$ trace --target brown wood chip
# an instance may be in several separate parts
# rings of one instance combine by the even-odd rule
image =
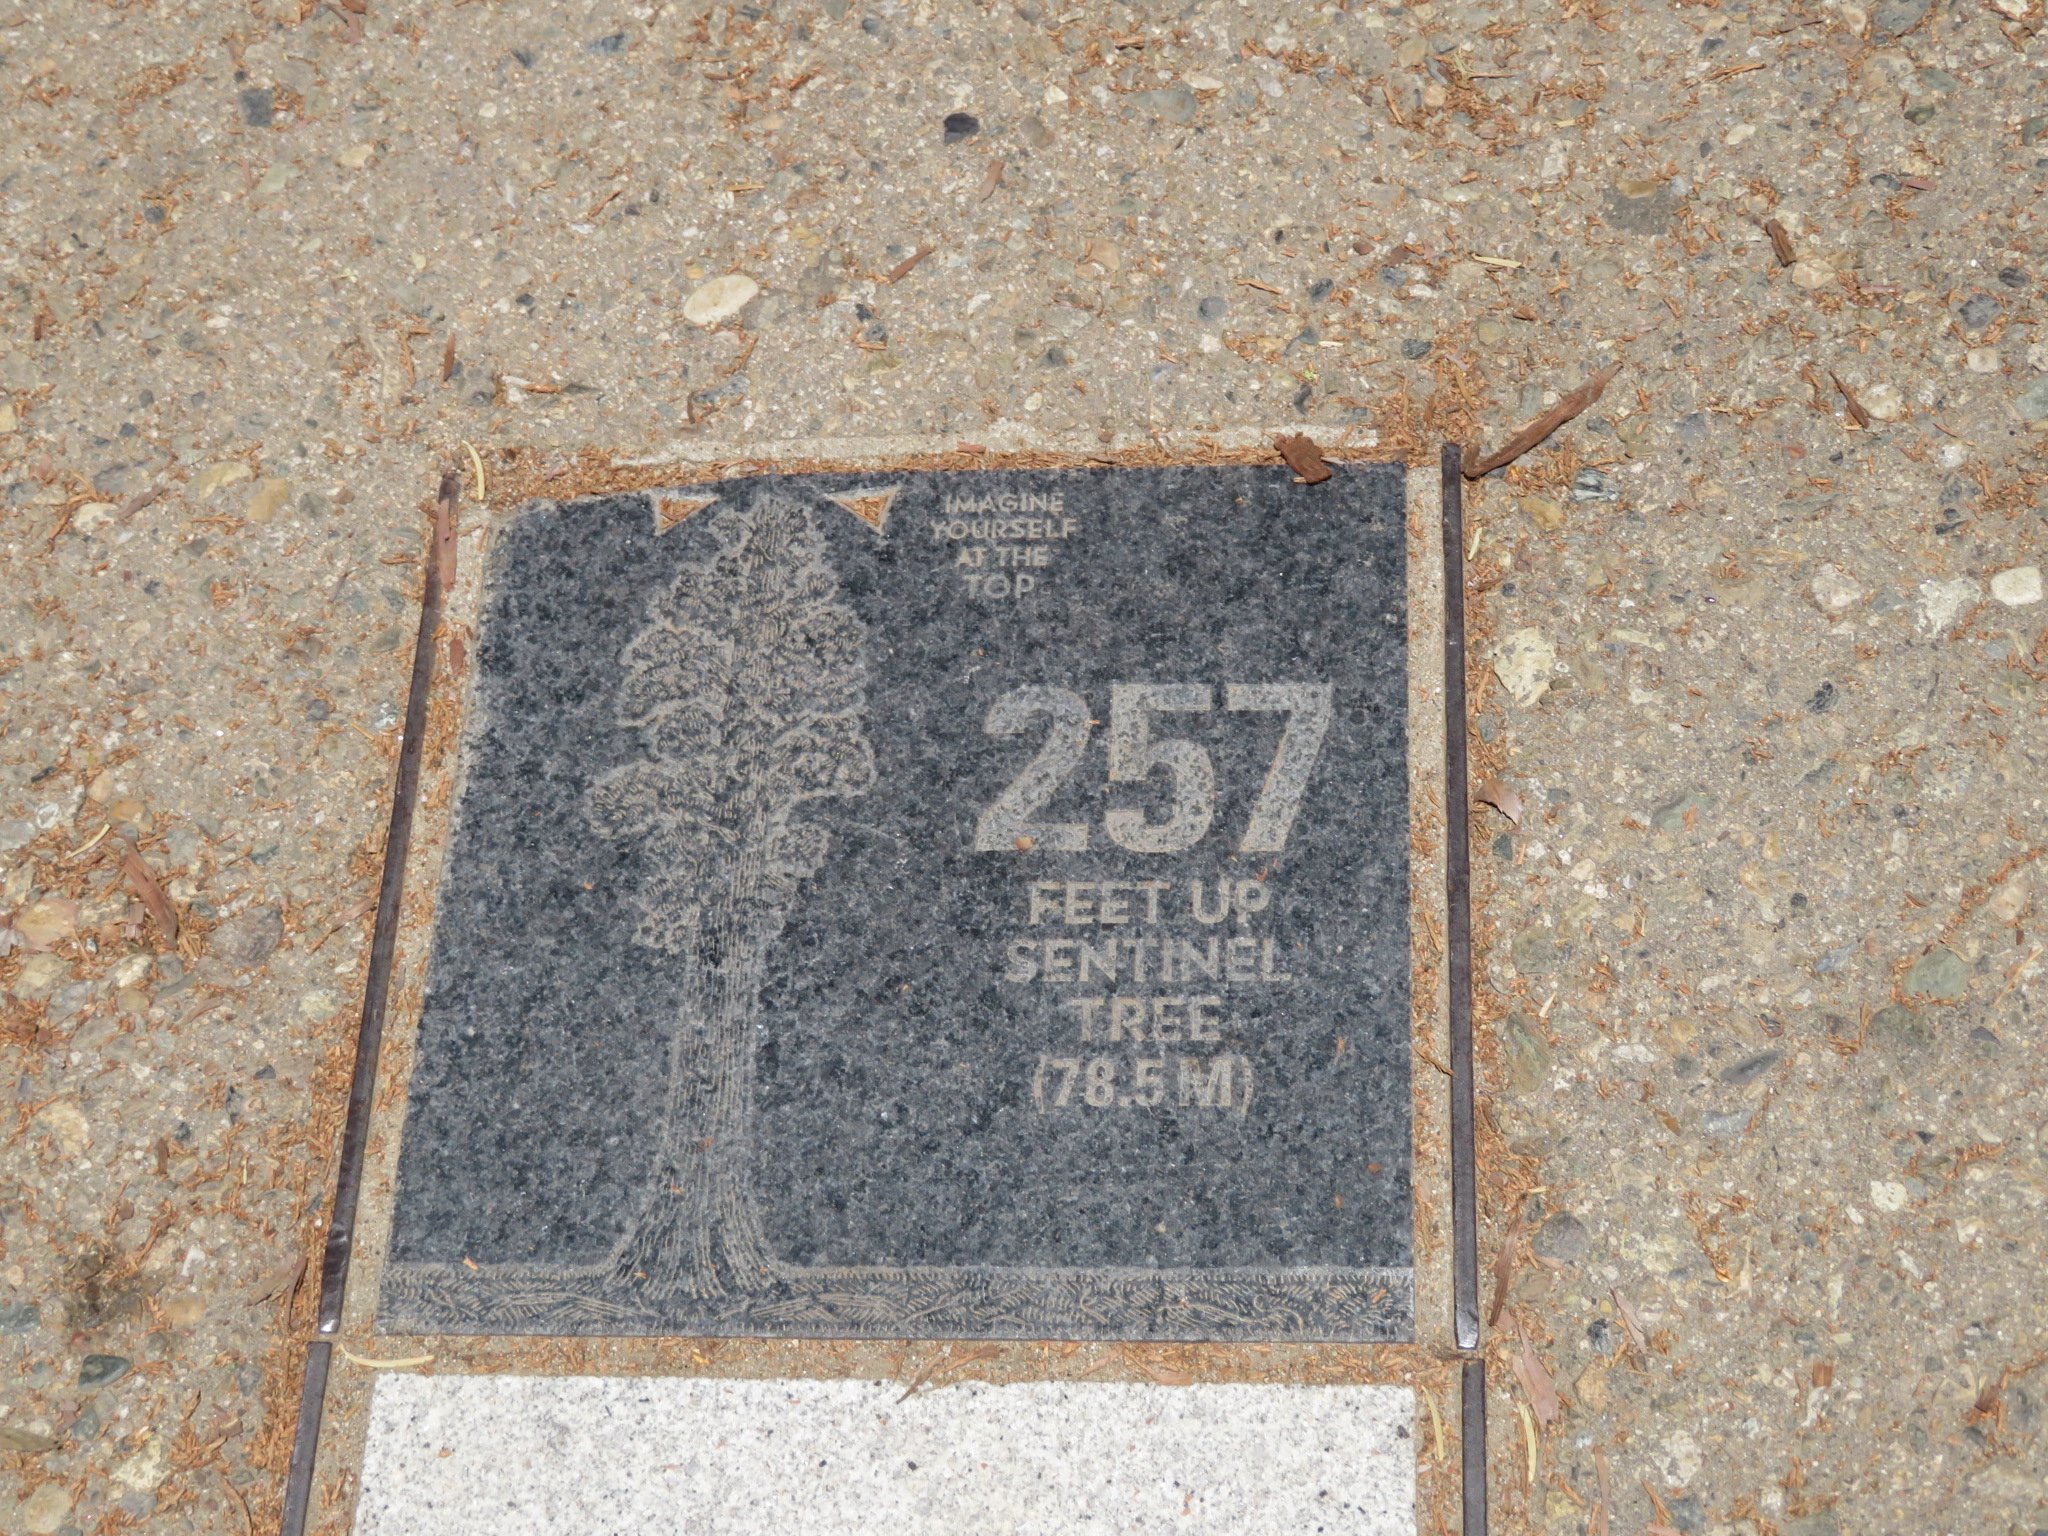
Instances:
[[[445,343],[441,362],[440,381],[446,383],[452,379],[456,363],[456,335],[451,331]]]
[[[176,911],[166,894],[134,847],[123,842],[121,868],[127,882],[141,900],[167,943],[175,946],[179,931],[179,921]]]
[[[1274,446],[1288,466],[1307,484],[1319,484],[1331,478],[1332,472],[1324,462],[1321,451],[1316,443],[1305,434],[1277,435],[1274,439]]]
[[[1772,218],[1763,223],[1762,228],[1769,237],[1777,260],[1781,267],[1792,265],[1796,258],[1793,243],[1788,231],[1779,220]]]
[[[1519,825],[1525,807],[1518,793],[1501,785],[1489,776],[1480,776],[1474,788],[1474,796],[1482,803],[1491,805],[1512,823]]]
[[[1476,479],[1515,460],[1547,438],[1550,434],[1583,412],[1598,400],[1622,366],[1618,360],[1567,394],[1553,407],[1521,428],[1499,450],[1466,463],[1463,472],[1467,479]]]

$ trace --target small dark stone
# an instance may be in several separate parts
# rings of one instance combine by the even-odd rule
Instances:
[[[35,1331],[40,1325],[40,1311],[34,1302],[0,1302],[0,1334],[21,1334]]]
[[[1705,1529],[1706,1512],[1700,1497],[1695,1493],[1687,1493],[1668,1499],[1667,1504],[1671,1525],[1685,1536],[1699,1536]]]
[[[1782,1059],[1782,1052],[1775,1050],[1768,1050],[1749,1057],[1725,1069],[1720,1075],[1722,1083],[1734,1088],[1742,1088],[1759,1079]]]
[[[283,941],[282,915],[277,908],[266,906],[251,909],[225,921],[210,936],[210,951],[224,962],[242,969],[252,969],[264,963]]]
[[[516,47],[510,51],[512,56],[523,68],[530,70],[535,66],[536,54],[532,49],[524,47]]]
[[[2002,1044],[2000,1037],[1994,1031],[1982,1026],[1976,1026],[1971,1029],[1968,1038],[1981,1054],[1988,1056],[1997,1054]]]
[[[1932,1041],[1932,1031],[1915,1009],[1901,1004],[1889,1004],[1872,1015],[1869,1022],[1869,1034],[1873,1039],[1913,1046],[1924,1046]]]
[[[1871,37],[1880,43],[1889,42],[1911,30],[1923,20],[1931,7],[1932,0],[1880,0],[1871,16]]]
[[[1531,1239],[1531,1247],[1538,1256],[1564,1263],[1574,1263],[1583,1258],[1590,1245],[1590,1233],[1582,1221],[1566,1212],[1552,1217],[1539,1228]]]
[[[693,414],[700,417],[744,399],[749,388],[749,379],[745,373],[737,373],[703,390],[692,392],[688,397],[688,406]]]
[[[1831,681],[1824,681],[1808,702],[1807,709],[1816,714],[1825,712],[1833,706],[1837,699],[1837,689]]]
[[[1923,126],[1937,116],[1937,107],[1931,103],[1923,103],[1905,109],[1902,115],[1917,126]]]
[[[1403,357],[1409,360],[1420,360],[1427,357],[1432,349],[1432,342],[1426,339],[1410,338],[1402,341],[1401,350]]]
[[[2007,266],[2000,269],[1997,275],[2000,283],[2005,286],[2017,290],[2022,290],[2030,286],[2031,280],[2030,274],[2024,269],[2016,266]]]
[[[1964,329],[1968,331],[1976,331],[1985,328],[1998,316],[2000,309],[1998,301],[1990,294],[1977,294],[1958,308],[1957,315]]]
[[[1210,321],[1220,320],[1228,313],[1228,301],[1222,297],[1212,296],[1201,300],[1198,306],[1198,313],[1202,319]]]
[[[1608,501],[1618,500],[1619,488],[1616,480],[1597,469],[1589,468],[1580,471],[1575,475],[1571,489],[1572,499],[1577,502]]]
[[[133,1363],[128,1358],[116,1355],[95,1353],[86,1355],[81,1363],[77,1382],[82,1387],[95,1388],[112,1383],[128,1373]]]
[[[251,127],[266,128],[272,125],[274,118],[274,92],[269,88],[252,88],[245,89],[239,93],[240,112],[245,123]]]
[[[1334,288],[1334,280],[1327,278],[1319,278],[1312,282],[1307,289],[1307,295],[1311,302],[1319,302],[1328,296]]]
[[[950,145],[963,141],[979,133],[981,125],[978,119],[970,113],[957,112],[948,115],[943,121],[942,128],[943,142]]]
[[[627,43],[626,34],[622,31],[596,39],[585,44],[585,50],[591,54],[602,55],[617,55],[626,51]]]
[[[332,710],[331,704],[325,699],[317,697],[307,699],[304,708],[305,718],[315,721],[323,721],[330,717]]]

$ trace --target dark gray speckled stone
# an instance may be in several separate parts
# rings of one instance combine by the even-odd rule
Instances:
[[[453,847],[443,876],[379,1322],[408,1331],[1041,1337],[1393,1339],[1411,1335],[1404,471],[1381,464],[1303,488],[1280,468],[1048,471],[745,479],[703,489],[720,499],[661,532],[689,502],[629,495],[527,510],[498,533],[477,654]]]

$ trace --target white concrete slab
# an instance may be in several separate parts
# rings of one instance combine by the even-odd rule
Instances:
[[[888,1382],[493,1376],[390,1376],[376,1382],[358,1509],[357,1536],[683,1536],[838,1536],[842,1533],[1069,1536],[1079,1533],[1227,1533],[1231,1536],[1414,1536],[1414,1397],[1407,1388],[1250,1385],[1153,1386],[1110,1383],[962,1384],[901,1399],[902,1387]]]

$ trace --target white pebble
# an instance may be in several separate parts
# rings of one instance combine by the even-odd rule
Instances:
[[[1924,633],[1937,638],[1946,634],[1966,610],[1974,606],[1980,598],[1982,590],[1977,582],[1967,577],[1960,577],[1946,582],[1924,582],[1920,584],[1919,626]]]
[[[698,325],[709,326],[735,315],[759,294],[761,288],[752,278],[742,273],[731,273],[710,280],[693,292],[683,306],[685,318]]]
[[[1497,649],[1493,665],[1496,676],[1518,704],[1525,708],[1535,705],[1550,688],[1557,660],[1557,650],[1539,628],[1529,627],[1510,634]]]
[[[2027,606],[2041,601],[2043,597],[2043,576],[2040,568],[2034,564],[2002,570],[1991,578],[1990,589],[1993,597],[2006,606],[2013,607]]]
[[[1834,564],[1824,564],[1816,572],[1809,587],[1814,601],[1825,613],[1838,614],[1855,605],[1863,596],[1862,589]]]

